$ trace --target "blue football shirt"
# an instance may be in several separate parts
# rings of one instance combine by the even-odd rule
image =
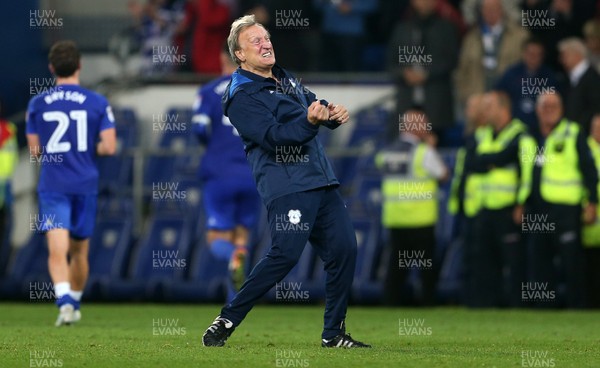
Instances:
[[[194,105],[193,130],[202,143],[206,145],[206,150],[202,158],[199,170],[199,179],[204,180],[231,178],[254,183],[250,167],[245,154],[243,143],[237,131],[228,118],[223,115],[221,100],[223,94],[231,79],[231,76],[223,76],[200,88]]]
[[[40,157],[31,159],[38,161],[41,166],[40,177],[38,187],[38,192],[56,192],[72,194],[90,194],[97,193],[98,185],[98,177],[96,145],[99,141],[99,135],[102,130],[116,127],[111,108],[105,97],[77,85],[59,85],[51,90],[40,94],[31,99],[28,106],[26,129],[27,134],[38,134],[42,153]]]

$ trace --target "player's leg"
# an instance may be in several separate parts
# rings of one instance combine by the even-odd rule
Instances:
[[[240,289],[247,275],[246,267],[249,251],[248,247],[250,242],[251,230],[255,228],[261,209],[261,201],[257,191],[253,182],[241,186],[236,198],[235,220],[237,224],[234,231],[233,242],[235,246],[235,250],[230,262],[229,268],[236,290]]]
[[[207,225],[206,242],[212,253],[215,258],[229,263],[234,253],[235,247],[233,243],[235,223],[235,199],[229,184],[221,180],[209,180],[204,183],[203,190],[203,206],[207,220]],[[227,302],[231,301],[237,291],[231,279],[227,280]]]
[[[208,229],[206,233],[206,242],[215,258],[228,261],[231,257],[235,248],[233,244],[234,232],[233,230],[228,230]]]
[[[231,256],[229,264],[229,272],[236,291],[240,289],[246,277],[246,265],[248,254],[248,245],[250,233],[248,229],[241,225],[237,225],[232,233],[232,242],[234,245],[234,250]]]
[[[46,232],[49,256],[48,261],[48,268],[54,287],[56,299],[56,303],[59,309],[59,315],[55,324],[59,326],[71,323],[73,319],[74,303],[70,295],[71,288],[69,278],[69,269],[67,257],[69,245],[70,211],[71,212],[69,199],[66,195],[59,193],[39,192],[40,225],[41,230]]]
[[[315,222],[310,238],[311,243],[323,261],[326,274],[326,301],[324,317],[324,328],[322,334],[322,347],[369,347],[370,346],[354,340],[347,335],[345,329],[345,319],[355,270],[357,250],[357,243],[354,228],[348,212],[341,197],[336,189],[326,189]]]
[[[76,301],[73,321],[78,322],[81,318],[80,306],[81,300],[89,274],[89,239],[93,234],[94,227],[96,216],[96,207],[97,199],[95,194],[91,195],[76,195],[72,196],[72,205],[70,241],[69,253],[70,259],[70,266],[71,297]]]
[[[69,244],[69,233],[67,229],[60,229],[53,229],[46,232],[49,254],[48,265],[49,273],[54,284],[55,288],[55,293],[58,299],[59,298],[69,293],[70,289],[70,285],[64,285],[69,283],[69,267],[67,259]]]
[[[69,253],[70,261],[69,265],[71,289],[70,296],[77,302],[73,320],[74,322],[78,322],[81,318],[80,308],[80,304],[83,293],[89,274],[89,263],[88,259],[89,251],[89,239],[85,239],[79,240],[71,238],[70,241]]]
[[[203,345],[208,346],[222,346],[233,331],[242,321],[258,300],[278,282],[282,280],[296,264],[301,255],[314,224],[316,216],[324,191],[318,190],[290,194],[276,199],[270,202],[267,207],[269,224],[272,238],[272,245],[267,254],[253,269],[234,299],[222,309],[221,313],[203,335]]]
[[[208,229],[206,235],[206,242],[212,253],[215,258],[230,263],[234,255],[235,247],[233,244],[233,238],[234,230],[222,230]],[[235,286],[235,284],[231,277],[227,279],[226,284],[227,290],[226,301],[230,302],[233,298],[238,290]]]

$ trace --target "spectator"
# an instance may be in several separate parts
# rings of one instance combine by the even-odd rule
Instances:
[[[586,0],[580,0],[576,2],[572,0],[557,0],[543,1],[527,0],[523,5],[523,11],[530,17],[537,18],[541,21],[548,20],[550,26],[544,27],[530,27],[531,32],[540,38],[544,44],[547,54],[546,63],[556,71],[560,71],[560,66],[556,45],[563,39],[571,37],[582,37],[582,24],[593,15],[593,4]]]
[[[470,94],[486,92],[493,88],[499,78],[508,66],[518,61],[520,57],[519,50],[515,45],[521,45],[528,35],[527,31],[516,25],[505,20],[501,0],[483,0],[481,8],[481,15],[482,21],[480,25],[469,32],[465,38],[461,51],[457,73],[457,86],[460,101],[464,103]]]
[[[323,35],[321,45],[321,59],[323,63],[322,70],[327,71],[343,72],[356,71],[360,69],[365,35],[365,19],[366,15],[376,10],[377,4],[377,0],[314,0],[314,5],[322,14],[322,31]]]
[[[232,1],[222,0],[192,0],[186,8],[185,16],[180,27],[180,32],[193,27],[192,38],[192,68],[196,73],[211,74],[217,75],[221,73],[220,54],[222,46],[225,41],[229,31],[229,27],[233,13],[233,8]]]
[[[586,46],[589,52],[589,60],[592,65],[596,70],[596,71],[600,72],[600,20],[596,19],[587,21],[584,26],[583,30],[585,41]]]
[[[407,110],[410,106],[417,105],[423,106],[434,130],[438,132],[453,125],[454,119],[451,73],[456,66],[458,45],[458,36],[456,27],[451,23],[437,15],[435,11],[436,0],[411,0],[411,5],[415,15],[407,20],[397,24],[391,38],[388,48],[388,67],[394,78],[397,90],[397,109],[399,115]]]
[[[594,308],[600,308],[600,293],[597,292],[600,290],[600,213],[597,212],[596,221],[592,224],[584,226],[582,237],[582,241],[584,246],[584,257],[586,261],[586,298],[588,306]],[[600,174],[600,115],[595,115],[592,120],[591,131],[591,136],[587,139],[590,147],[598,173]],[[600,191],[600,182],[598,186]]]
[[[145,5],[141,5],[137,1],[133,0],[128,3],[128,10],[134,19],[136,31],[141,44],[142,62],[141,73],[145,75],[152,75],[170,72],[176,69],[182,62],[183,58],[179,57],[180,50],[173,48],[173,38],[179,21],[180,15],[178,11],[165,7],[165,0],[148,0]]]
[[[239,3],[241,14],[254,14],[257,20],[266,26],[271,36],[272,41],[278,45],[277,62],[282,65],[286,65],[289,70],[298,71],[317,70],[319,62],[318,58],[319,44],[319,21],[316,11],[312,5],[312,0],[244,0]]]
[[[386,45],[390,43],[391,36],[390,30],[393,30],[399,19],[402,20],[406,18],[407,12],[410,7],[410,0],[381,0],[375,13],[371,14],[372,20],[370,24],[371,36],[375,36],[379,40]]]
[[[600,76],[596,70],[592,67],[587,59],[587,51],[582,41],[576,38],[571,38],[561,41],[558,45],[561,63],[568,74],[569,82],[565,94],[565,117],[580,124],[585,134],[589,134],[591,121],[593,115],[600,112]]]
[[[597,189],[598,175],[585,135],[579,125],[564,117],[562,100],[559,94],[542,94],[537,99],[536,106],[541,136],[537,143],[539,148],[532,159],[535,164],[530,175],[532,179],[531,193],[526,203],[526,215],[521,228],[530,229],[533,284],[537,288],[542,287],[558,296],[557,287],[559,275],[563,275],[566,288],[566,306],[572,308],[580,308],[584,306],[585,279],[583,266],[585,262],[581,241],[582,220],[585,224],[594,224],[597,211],[598,195]],[[536,300],[540,306],[558,306],[558,301],[555,297],[548,300]],[[588,203],[581,209],[586,191]],[[560,262],[555,262],[555,256],[560,256]]]
[[[448,0],[436,0],[436,12],[441,18],[445,19],[454,24],[458,31],[461,38],[466,34],[468,28],[461,14],[456,7],[449,3]]]
[[[467,26],[473,27],[477,25],[480,21],[480,11],[482,0],[462,0],[460,7],[462,15]],[[506,16],[508,21],[512,23],[520,23],[521,17],[520,8],[518,5],[519,0],[502,0],[502,5],[506,12]]]
[[[506,92],[509,96],[511,100],[513,117],[517,118],[526,124],[530,133],[534,136],[539,136],[539,131],[537,120],[535,113],[535,101],[538,95],[545,92],[558,92],[558,83],[551,69],[543,64],[544,56],[544,47],[542,42],[538,38],[532,37],[523,43],[522,52],[522,60],[508,68],[496,85],[496,89]]]
[[[391,305],[399,305],[402,301],[402,288],[411,269],[419,269],[422,282],[422,304],[431,306],[435,301],[435,291],[439,266],[434,263],[435,245],[435,226],[438,214],[438,180],[445,181],[450,173],[435,148],[435,138],[428,128],[427,116],[418,109],[410,109],[404,115],[404,120],[409,122],[399,138],[391,145],[380,152],[375,156],[376,166],[383,172],[382,191],[383,198],[382,215],[383,226],[389,230],[389,242],[391,254],[389,258],[387,273],[384,283],[384,303]]]

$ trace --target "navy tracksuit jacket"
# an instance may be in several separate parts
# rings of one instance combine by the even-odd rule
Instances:
[[[267,208],[272,240],[272,245],[266,256],[257,264],[233,301],[223,308],[221,317],[228,318],[237,326],[260,298],[287,275],[297,262],[308,240],[325,263],[326,274],[326,305],[323,338],[330,339],[342,332],[356,262],[356,239],[351,220],[342,199],[337,190],[339,183],[325,154],[322,146],[316,137],[320,126],[307,122],[307,108],[317,97],[288,72],[275,65],[272,72],[279,82],[238,68],[233,74],[231,82],[223,96],[223,110],[242,138],[259,192]],[[337,127],[338,123],[328,121],[320,123],[333,130]]]

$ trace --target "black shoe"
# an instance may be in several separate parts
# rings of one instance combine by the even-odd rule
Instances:
[[[204,346],[217,346],[219,347],[224,346],[225,342],[235,329],[232,322],[228,319],[217,316],[211,325],[207,329],[202,337],[202,341]]]
[[[361,342],[355,340],[351,338],[350,334],[342,333],[331,339],[330,340],[322,339],[322,347],[333,348],[371,348],[371,345],[365,344]]]

